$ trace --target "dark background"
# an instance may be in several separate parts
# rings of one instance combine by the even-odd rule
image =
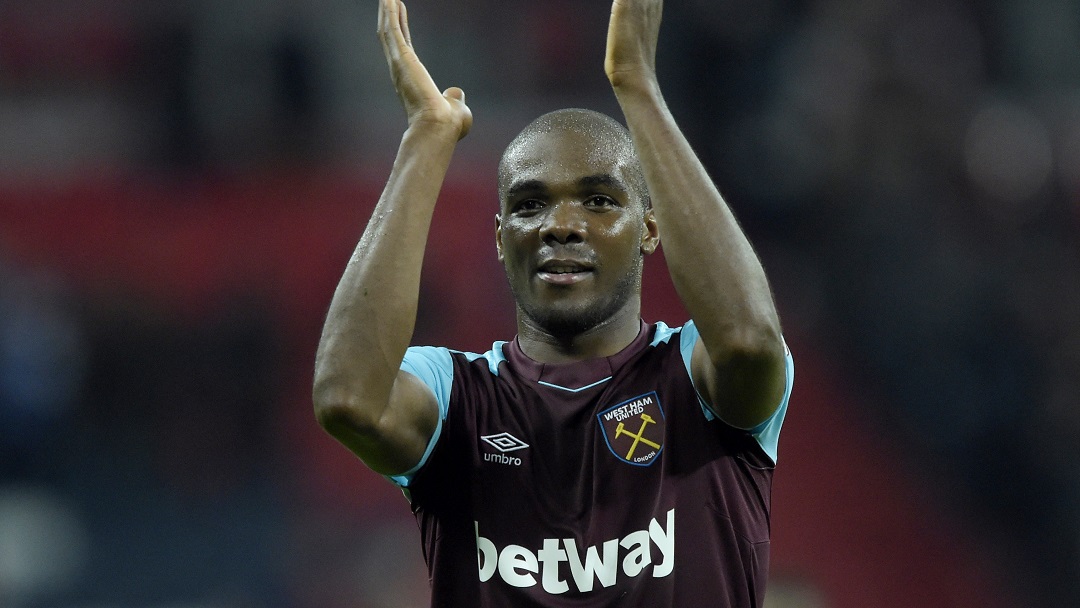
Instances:
[[[41,2],[0,1],[0,606],[19,608],[403,608],[424,605],[427,590],[416,529],[402,496],[317,429],[309,403],[312,360],[325,308],[388,172],[404,122],[375,35],[376,1],[235,0],[168,2],[46,0]],[[1080,601],[1080,5],[1073,0],[922,1],[668,0],[658,66],[670,106],[751,236],[769,272],[796,362],[796,385],[776,473],[770,606],[798,608],[1077,605]],[[602,70],[608,3],[561,0],[414,0],[409,5],[415,44],[439,85],[465,88],[476,125],[455,156],[428,249],[416,341],[481,352],[513,334],[512,304],[494,254],[495,166],[503,145],[535,115],[563,106],[589,107],[620,116]],[[657,255],[647,265],[645,317],[675,323],[686,320]]]

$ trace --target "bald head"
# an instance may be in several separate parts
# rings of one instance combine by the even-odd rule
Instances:
[[[498,175],[499,199],[504,200],[509,189],[516,177],[535,152],[534,147],[549,135],[561,133],[573,134],[588,144],[587,156],[599,164],[604,159],[614,159],[621,170],[630,187],[634,190],[643,206],[648,208],[649,198],[646,183],[628,130],[615,119],[605,114],[591,110],[571,108],[554,111],[540,116],[524,128],[506,148],[499,164]]]

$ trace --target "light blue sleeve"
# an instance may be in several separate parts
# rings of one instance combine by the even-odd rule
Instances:
[[[774,413],[765,421],[751,429],[747,429],[774,463],[777,462],[778,441],[781,428],[785,419],[794,378],[794,364],[790,351],[785,342],[785,374],[786,378],[784,394]],[[687,372],[692,378],[690,361],[694,346],[699,336],[699,332],[692,321],[688,321],[682,328],[680,335],[680,352]],[[698,401],[707,420],[713,420],[718,418],[698,393]]]
[[[453,362],[449,349],[438,347],[422,346],[408,348],[401,365],[400,369],[416,376],[434,392],[439,408],[439,414],[436,427],[419,462],[409,470],[398,475],[387,476],[388,479],[405,489],[411,484],[415,475],[427,462],[442,432],[444,421],[447,415],[450,395],[453,381]]]

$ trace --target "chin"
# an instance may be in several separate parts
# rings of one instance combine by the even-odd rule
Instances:
[[[608,321],[622,307],[613,302],[606,306],[552,306],[541,308],[537,307],[531,310],[527,308],[523,309],[526,315],[537,325],[547,333],[554,336],[574,336],[582,334]]]
[[[576,336],[584,333],[596,326],[599,322],[589,317],[553,315],[549,315],[542,318],[532,318],[546,333],[555,336]]]
[[[630,274],[603,298],[594,291],[588,293],[572,291],[560,297],[552,298],[550,293],[543,298],[527,289],[517,290],[512,282],[511,288],[521,314],[549,335],[560,337],[573,337],[603,325],[624,310],[633,299],[634,293],[640,293],[640,284],[635,275]]]

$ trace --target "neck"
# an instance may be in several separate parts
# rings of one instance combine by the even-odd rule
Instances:
[[[599,324],[579,333],[568,335],[561,335],[552,333],[518,310],[518,342],[523,353],[536,361],[543,363],[567,363],[611,356],[626,348],[638,335],[641,325],[640,304],[635,302]]]

